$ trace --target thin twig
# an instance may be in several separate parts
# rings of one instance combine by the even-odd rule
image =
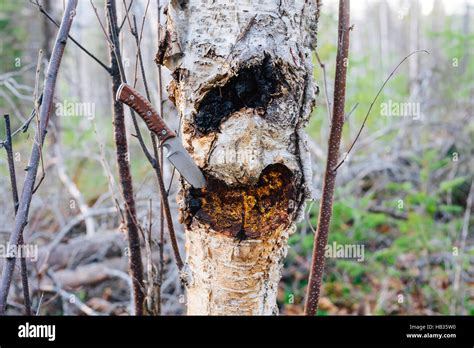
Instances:
[[[135,15],[132,15],[133,21],[133,27],[130,27],[130,30],[135,39],[136,44],[137,48],[136,61],[136,66],[138,67],[139,64],[146,95],[148,100],[151,100],[150,92],[149,91],[148,84],[145,72],[144,66],[141,49],[141,35],[139,38],[137,30],[138,31],[136,19]],[[134,87],[136,87],[137,77],[138,76],[135,76],[135,82]],[[135,75],[138,75],[137,74],[137,69],[135,71]],[[142,30],[143,28],[144,21],[142,24]],[[161,112],[160,115],[162,115]]]
[[[38,57],[37,64],[35,74],[34,99],[34,103],[36,119],[36,125],[39,130],[40,125],[39,116],[39,110],[40,104],[38,98],[38,94],[40,74],[40,67],[42,62],[42,58],[43,52],[41,48],[38,53]],[[41,176],[38,183],[36,187],[33,191],[33,195],[35,193],[43,181],[45,177],[45,171],[44,164],[42,147],[42,143],[38,140],[38,145],[40,149]],[[38,139],[34,138],[34,142]]]
[[[8,163],[11,182],[13,199],[14,205],[14,210],[15,214],[17,213],[19,201],[18,194],[16,178],[14,162],[13,154],[12,141],[12,136],[10,124],[10,119],[7,113],[4,117],[5,125],[6,139],[4,143],[4,146],[6,150],[7,154]]]
[[[42,304],[43,304],[44,295],[44,291],[42,291],[38,301],[38,305],[35,315],[38,316],[40,312]]]
[[[138,32],[135,15],[132,15],[134,24],[133,28],[127,11],[126,16],[128,22],[131,34],[135,37],[137,48],[135,67],[134,81],[133,85],[135,89],[138,78],[138,66],[140,62],[141,68],[143,74],[143,65],[141,57],[141,43],[146,16],[149,8],[150,0],[148,0],[142,22],[140,33],[138,36]],[[147,91],[147,96],[150,101],[148,90]],[[125,0],[123,0],[124,4],[125,7]],[[144,84],[146,80],[145,78]]]
[[[327,77],[325,65],[321,60],[316,50],[315,53],[318,63],[322,70],[323,74],[323,81],[324,89],[326,104],[328,115],[329,122],[331,125],[332,119],[331,104],[329,98],[327,83]]]
[[[165,242],[164,233],[164,211],[163,204],[161,201],[160,208],[160,215],[159,248],[159,263],[160,265],[158,277],[158,282],[160,285],[160,290],[163,283],[164,269],[164,246]],[[157,63],[158,81],[158,102],[160,115],[164,118],[163,107],[163,97],[162,76],[161,65]],[[160,0],[157,0],[157,46],[158,48],[160,43],[161,37],[161,11]],[[163,176],[163,169],[164,165],[163,160],[163,149],[164,148],[160,147],[159,152],[159,160],[161,164],[161,173]],[[157,144],[156,137],[153,137],[153,146],[156,158],[158,158],[157,149]],[[174,172],[175,168],[173,166],[173,173],[171,177],[169,187],[173,180]],[[166,195],[168,198],[169,190],[168,188]],[[161,313],[161,306],[160,308],[160,315]]]
[[[80,49],[95,61],[110,74],[110,68],[108,67],[93,54],[83,46],[75,39],[70,35],[68,35],[68,38]],[[48,12],[44,9],[42,5],[41,6],[37,0],[36,1],[31,3],[36,5],[41,13],[51,22],[59,28],[59,23],[56,22]]]
[[[125,6],[126,9],[126,14],[124,18],[123,18],[121,23],[118,29],[119,34],[120,33],[127,19],[128,15],[129,12],[133,4],[134,0],[131,0],[130,4],[129,4],[128,8]],[[125,1],[124,0],[124,5],[125,5]]]
[[[156,267],[154,267],[152,259],[152,246],[151,248],[152,240],[153,210],[152,201],[153,199],[149,199],[149,203],[148,224],[147,233],[145,233],[145,247],[146,253],[147,275],[147,292],[146,301],[147,309],[148,313],[155,315],[160,314],[160,306],[161,298],[160,300],[161,293],[160,284],[156,282]]]
[[[90,0],[90,3],[92,7],[100,26],[105,37],[109,45],[115,50],[114,44],[108,34],[101,19],[97,8],[93,2],[93,0]]]
[[[32,120],[33,120],[34,117],[35,119],[36,111],[34,107],[27,120],[17,129],[13,132],[12,131],[11,137],[13,138],[18,134],[21,132],[23,132],[23,133],[27,131]],[[5,141],[0,141],[0,148],[4,146]],[[39,103],[41,106],[42,99],[42,93],[39,99]]]
[[[405,56],[391,72],[382,85],[379,89],[376,95],[372,101],[363,121],[362,125],[357,134],[349,149],[346,153],[344,157],[336,167],[335,165],[334,171],[336,171],[344,162],[347,158],[349,154],[352,150],[360,136],[366,124],[367,120],[374,105],[377,99],[383,90],[385,86],[392,77],[396,71],[403,63],[405,61],[411,56],[418,53],[423,52],[430,54],[427,50],[416,50]]]
[[[353,107],[351,109],[345,116],[344,120],[347,121],[349,118],[357,108],[359,104],[358,102],[356,103],[355,103]]]
[[[23,188],[19,201],[18,212],[15,218],[14,228],[10,237],[9,245],[18,246],[22,234],[28,219],[29,211],[39,165],[40,155],[40,146],[37,144],[43,144],[45,137],[52,105],[56,81],[65,46],[74,16],[78,0],[69,0],[66,7],[56,39],[51,58],[49,64],[43,89],[43,98],[40,110],[40,127],[36,129],[35,140],[31,153],[27,173],[25,177]],[[0,315],[4,315],[9,291],[16,260],[14,256],[6,259],[4,263],[0,288]]]
[[[7,154],[8,163],[14,208],[15,217],[18,211],[19,199],[15,169],[13,151],[12,135],[11,131],[9,115],[4,115],[6,134],[6,138],[5,147]],[[25,257],[20,257],[20,268],[22,283],[25,306],[25,314],[29,316],[32,315],[31,310],[31,303],[29,293],[28,275],[26,261]],[[22,233],[19,241],[19,245],[24,245],[23,233]]]

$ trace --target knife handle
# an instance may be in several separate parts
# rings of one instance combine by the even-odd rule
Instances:
[[[116,95],[117,100],[127,105],[137,112],[145,122],[148,128],[157,135],[160,142],[161,143],[168,139],[177,136],[166,124],[148,100],[141,95],[134,89],[130,86],[124,83],[122,83],[119,88]]]

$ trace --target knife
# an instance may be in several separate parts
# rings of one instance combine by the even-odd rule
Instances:
[[[141,95],[132,87],[122,82],[116,94],[116,100],[121,102],[127,105],[137,112],[144,121],[149,129],[157,135],[161,145],[167,149],[167,158],[173,165],[186,181],[196,188],[203,188],[207,184],[204,176],[182,144],[180,139],[177,136],[165,123],[158,113],[153,107],[150,102]]]

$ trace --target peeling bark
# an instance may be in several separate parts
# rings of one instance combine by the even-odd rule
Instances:
[[[277,314],[276,296],[282,262],[286,254],[288,237],[295,229],[295,222],[300,218],[305,199],[311,196],[311,175],[309,154],[304,127],[314,104],[315,88],[312,78],[311,48],[314,49],[320,1],[284,0],[279,2],[271,0],[248,1],[171,0],[167,10],[167,19],[156,60],[170,69],[174,77],[167,89],[182,117],[181,133],[186,147],[205,174],[208,184],[204,190],[196,190],[183,181],[178,200],[186,230],[188,314]]]

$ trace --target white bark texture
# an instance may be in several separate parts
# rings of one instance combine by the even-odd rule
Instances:
[[[295,223],[301,215],[305,199],[310,196],[311,170],[306,136],[303,130],[313,106],[316,89],[312,77],[311,51],[315,46],[319,1],[277,0],[197,0],[181,1],[171,0],[167,10],[167,20],[156,62],[167,66],[173,73],[173,79],[168,87],[170,97],[175,103],[182,118],[181,131],[184,144],[206,176],[208,183],[206,190],[197,190],[184,183],[179,197],[182,219],[186,226],[187,296],[188,314],[213,315],[260,315],[277,314],[276,297],[282,262],[286,254],[288,235],[295,230]]]

